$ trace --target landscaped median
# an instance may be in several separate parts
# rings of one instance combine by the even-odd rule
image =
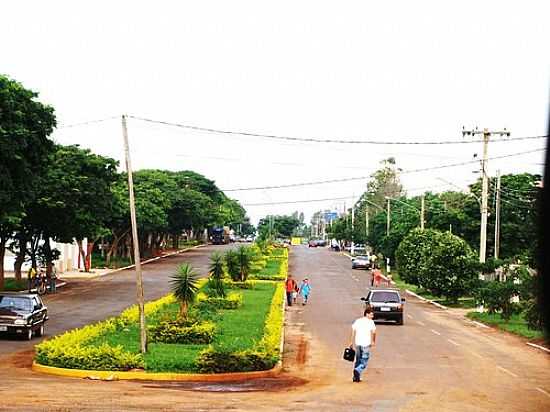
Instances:
[[[175,380],[236,380],[248,377],[271,376],[280,370],[283,317],[284,287],[282,282],[254,280],[243,282],[226,281],[229,292],[225,297],[210,297],[207,281],[201,281],[196,303],[191,307],[185,319],[179,317],[180,305],[171,294],[145,305],[149,342],[147,354],[142,355],[139,351],[139,324],[137,307],[128,308],[120,316],[70,331],[36,345],[34,369],[42,372],[66,376],[106,379]]]

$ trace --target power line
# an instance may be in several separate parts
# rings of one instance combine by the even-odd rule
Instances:
[[[68,124],[63,124],[56,126],[56,129],[67,128],[82,126],[93,124],[100,123],[111,120],[120,118],[120,116],[111,116],[111,117],[81,122],[80,123]]]
[[[457,144],[470,144],[484,141],[480,139],[468,140],[449,140],[443,141],[439,140],[429,141],[410,140],[404,141],[364,140],[325,139],[304,137],[297,137],[258,133],[245,131],[235,131],[190,125],[165,121],[155,120],[131,115],[127,117],[145,122],[186,129],[209,133],[229,135],[236,135],[263,138],[276,140],[295,141],[313,143],[357,144],[390,145],[434,145]],[[547,135],[541,135],[537,136],[527,136],[504,139],[501,139],[500,142],[514,141],[547,138]]]
[[[283,185],[279,185],[256,187],[223,189],[223,192],[249,191],[256,190],[261,190],[276,189],[309,186],[323,184],[347,182],[350,181],[365,180],[371,178],[370,176],[361,176],[359,177],[355,177],[334,179],[319,181],[298,183]],[[468,161],[451,164],[422,168],[418,169],[404,170],[400,172],[400,175],[405,174],[422,172],[442,169],[446,168],[455,167],[478,163],[478,160],[471,160],[473,161]],[[527,151],[489,158],[489,160],[494,160],[518,156],[537,152],[545,150],[544,148]]]

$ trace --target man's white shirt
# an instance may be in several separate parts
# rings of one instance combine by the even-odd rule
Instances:
[[[375,324],[373,320],[366,317],[362,317],[355,320],[353,324],[352,323],[352,328],[355,332],[355,345],[362,346],[371,346],[371,332],[376,330]]]

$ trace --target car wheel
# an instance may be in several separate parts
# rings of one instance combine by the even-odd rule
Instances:
[[[33,333],[32,328],[28,328],[25,336],[26,340],[30,340],[29,341],[32,339]]]
[[[41,337],[44,335],[44,331],[45,329],[44,324],[43,322],[40,326],[40,327],[36,332],[36,336]]]

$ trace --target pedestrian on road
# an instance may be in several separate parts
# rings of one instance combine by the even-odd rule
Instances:
[[[303,300],[302,305],[306,305],[311,291],[311,286],[309,283],[308,278],[305,278],[302,282],[299,289],[301,295]]]
[[[32,289],[32,288],[35,282],[35,279],[37,275],[36,269],[35,268],[31,266],[27,273],[28,281],[28,289],[30,294]]]
[[[356,319],[352,325],[352,329],[350,341],[350,348],[354,345],[356,354],[353,372],[353,382],[361,382],[361,373],[367,368],[367,364],[369,360],[372,347],[375,345],[376,337],[376,327],[373,320],[374,317],[372,308],[370,305],[365,308],[363,317]]]
[[[293,294],[297,289],[297,284],[292,277],[293,276],[289,274],[285,283],[285,286],[287,298],[287,304],[288,306],[292,306],[293,300]]]

